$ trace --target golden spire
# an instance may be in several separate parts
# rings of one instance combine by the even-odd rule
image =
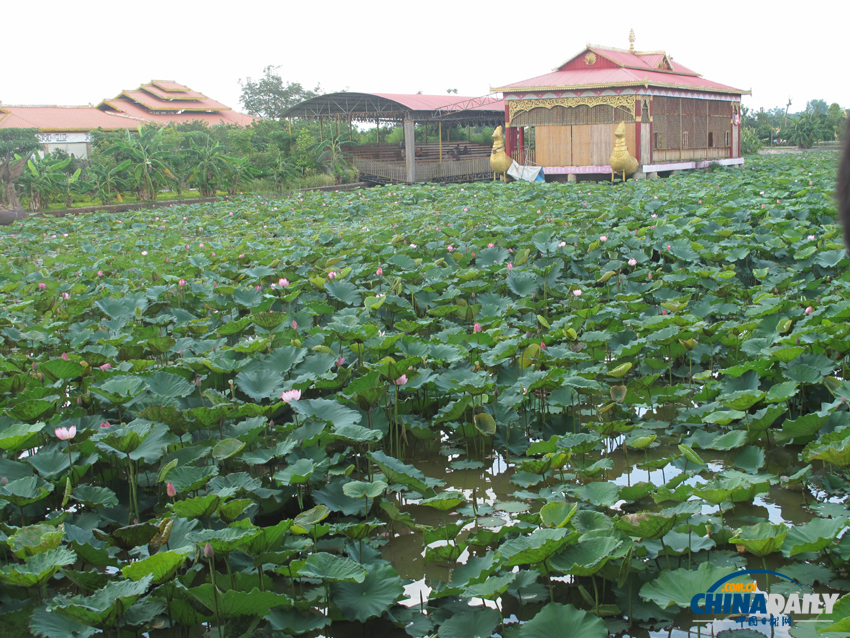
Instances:
[[[629,51],[632,53],[634,53],[635,34],[633,29],[630,30],[629,39],[629,44],[630,42]]]

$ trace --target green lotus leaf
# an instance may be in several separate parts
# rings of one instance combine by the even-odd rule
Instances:
[[[540,514],[541,524],[547,528],[562,528],[571,520],[578,510],[578,503],[569,503],[561,501],[556,501],[547,503],[541,507]]]
[[[217,510],[222,499],[218,494],[208,494],[208,495],[191,498],[170,503],[167,506],[176,516],[189,519],[202,518],[206,518],[210,516]]]
[[[741,546],[749,552],[759,557],[763,557],[780,549],[789,531],[788,527],[783,524],[774,524],[767,522],[764,522],[738,529],[729,542]]]
[[[343,485],[343,493],[350,498],[376,498],[385,492],[388,486],[386,482],[378,480],[370,483],[359,481],[352,481]]]
[[[330,434],[331,437],[341,439],[351,443],[363,443],[380,441],[383,437],[383,433],[379,430],[374,430],[358,425],[345,425],[340,427],[336,427]]]
[[[46,423],[36,423],[32,424],[20,423],[16,423],[0,431],[0,448],[10,451],[16,451],[26,447],[30,447],[30,442],[36,435],[44,429]]]
[[[36,524],[30,526],[22,527],[9,537],[8,546],[17,557],[23,559],[45,551],[59,548],[64,537],[64,529],[44,524]]]
[[[199,490],[205,486],[212,478],[218,475],[219,469],[217,465],[201,466],[202,467],[184,465],[170,469],[163,480],[167,480],[173,484],[178,494],[182,494]]]
[[[765,451],[757,446],[752,445],[743,447],[735,458],[734,462],[734,466],[752,474],[757,474],[760,469],[766,464]]]
[[[168,397],[185,397],[196,391],[195,386],[182,377],[178,375],[162,371],[158,371],[144,379],[148,386],[151,392]]]
[[[97,441],[102,450],[105,445],[107,453],[114,450],[122,454],[128,454],[140,446],[145,437],[149,435],[154,426],[152,422],[140,422],[128,424],[122,427],[112,427],[103,430],[93,435],[92,440]]]
[[[372,564],[366,565],[367,573],[363,581],[359,583],[335,583],[331,585],[331,599],[339,608],[342,614],[346,619],[362,623],[370,618],[382,615],[386,611],[403,595],[404,589],[401,579],[392,567],[388,564]]]
[[[149,575],[136,582],[125,580],[112,582],[90,596],[77,595],[73,597],[57,596],[48,604],[47,611],[53,613],[59,613],[81,624],[103,628],[112,627],[138,597],[144,594],[152,583],[153,577]]]
[[[572,604],[549,603],[529,621],[521,626],[519,634],[520,638],[561,638],[567,630],[571,638],[607,638],[608,631],[603,621],[592,614],[576,608]]]
[[[0,501],[5,500],[10,502],[18,507],[22,507],[40,501],[53,491],[54,485],[45,481],[39,477],[26,477],[12,481],[5,485],[0,486]]]
[[[676,516],[669,516],[658,513],[645,511],[632,514],[623,515],[613,526],[633,537],[644,539],[655,539],[660,538],[673,529],[678,520]]]
[[[159,552],[145,559],[131,563],[121,568],[123,576],[133,581],[138,581],[148,576],[152,576],[154,585],[160,585],[170,580],[188,557],[187,554],[173,551]]]
[[[284,594],[279,594],[269,591],[261,591],[257,588],[250,591],[240,591],[232,589],[225,591],[214,591],[213,585],[208,583],[188,590],[187,592],[211,612],[217,611],[221,618],[228,619],[244,616],[259,617],[265,616],[271,609],[281,607],[292,607],[292,600]]]
[[[225,460],[234,456],[240,452],[245,447],[245,443],[237,439],[231,439],[233,438],[220,441],[214,446],[212,451],[211,456],[218,461]]]
[[[220,504],[216,512],[221,519],[227,523],[231,523],[240,517],[249,508],[256,502],[254,500],[245,498],[246,499],[237,499]]]
[[[287,467],[283,470],[275,473],[274,479],[284,485],[305,484],[316,470],[316,464],[310,459],[302,458]]]
[[[433,497],[424,499],[420,501],[420,505],[424,505],[442,511],[447,511],[456,507],[465,502],[465,498],[461,493],[447,491],[446,492],[442,492]]]
[[[253,538],[261,533],[260,528],[239,528],[229,527],[217,530],[206,529],[189,533],[185,536],[187,541],[202,547],[207,543],[211,545],[214,551],[221,554],[228,554],[240,547],[250,542]]]
[[[482,434],[486,436],[491,436],[495,434],[497,427],[496,422],[492,415],[485,413],[474,415],[474,423],[477,430]]]
[[[718,450],[727,450],[739,448],[745,445],[748,439],[747,432],[743,430],[734,430],[714,438],[708,447],[709,449]]]
[[[246,538],[240,546],[242,551],[255,556],[264,552],[271,551],[282,542],[286,533],[292,525],[292,520],[283,520],[272,526],[260,527],[256,527],[248,520],[243,520],[232,523],[231,528],[250,529],[255,529],[260,532],[253,536]]]
[[[330,623],[330,618],[320,613],[316,610],[311,610],[305,613],[300,612],[295,609],[286,609],[274,608],[264,617],[276,631],[282,631],[292,635],[299,635],[321,629]]]
[[[112,403],[119,405],[125,404],[139,396],[146,389],[146,383],[142,378],[130,376],[114,376],[98,385],[89,387],[91,391],[105,398]]]
[[[361,422],[361,417],[359,413],[352,409],[343,405],[337,401],[326,399],[313,399],[311,400],[304,399],[290,403],[291,408],[301,415],[314,417],[319,420],[329,422],[333,424],[335,430],[345,426],[353,425],[357,425]]]
[[[576,576],[590,576],[602,568],[609,559],[613,557],[614,551],[622,545],[623,541],[612,536],[604,536],[589,538],[568,546],[549,560],[549,566],[557,571]]]
[[[97,628],[84,625],[57,613],[49,613],[43,608],[37,608],[29,620],[29,628],[33,635],[43,638],[87,638],[99,632]]]
[[[40,587],[46,583],[61,567],[73,564],[77,559],[76,554],[72,551],[65,549],[50,549],[27,557],[24,564],[7,564],[0,567],[0,581],[9,586],[25,588]]]
[[[501,620],[497,610],[483,609],[455,615],[448,619],[440,625],[437,635],[441,638],[489,638],[493,633]]]
[[[642,599],[653,602],[663,609],[673,605],[683,608],[690,608],[692,597],[698,593],[704,593],[718,580],[736,571],[734,567],[729,566],[725,567],[717,566],[709,562],[703,562],[695,571],[684,568],[662,571],[659,576],[641,587],[639,594]],[[748,577],[745,575],[735,578],[730,582],[747,582]]]
[[[810,462],[815,459],[821,460],[831,464],[844,467],[850,464],[850,426],[845,428],[831,432],[821,437],[817,440],[806,445],[802,453],[802,457],[805,462]]]
[[[435,496],[434,487],[442,485],[442,481],[428,478],[419,470],[412,465],[408,465],[380,451],[370,452],[370,456],[384,474],[388,483],[400,483],[412,488],[427,498]]]
[[[831,614],[821,613],[817,618],[818,633],[833,632],[839,632],[845,635],[850,631],[850,594],[845,594],[836,601],[833,607]],[[822,623],[829,623],[824,626]]]
[[[284,379],[282,375],[272,370],[265,369],[254,369],[250,370],[242,370],[236,375],[235,380],[237,387],[252,399],[256,401],[261,401],[265,399],[276,398],[280,397],[284,384]]]
[[[90,368],[78,362],[69,360],[55,359],[43,363],[39,366],[39,370],[45,373],[51,380],[55,380],[59,379],[66,380],[74,379],[82,376]]]
[[[499,552],[502,558],[507,560],[507,567],[526,564],[537,564],[548,558],[558,551],[563,545],[567,543],[571,532],[564,528],[538,529],[528,535],[520,536],[505,543],[500,547]]]
[[[705,463],[697,453],[690,447],[686,445],[680,444],[678,447],[680,451],[689,461],[698,465],[705,465]]]
[[[361,583],[365,580],[367,572],[363,566],[350,559],[335,556],[322,552],[310,555],[298,571],[298,576],[309,578],[317,578],[325,581],[337,583],[342,582],[354,582]]]
[[[293,519],[293,524],[301,527],[306,527],[318,524],[326,518],[330,514],[330,510],[325,505],[318,505],[318,506],[302,512]]]
[[[782,546],[782,552],[784,556],[789,557],[806,552],[820,552],[832,544],[838,536],[839,532],[847,526],[847,519],[836,519],[816,518],[805,524],[791,527]]]

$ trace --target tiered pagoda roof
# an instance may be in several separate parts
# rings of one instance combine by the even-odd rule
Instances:
[[[77,131],[134,129],[141,125],[152,123],[166,124],[170,122],[181,123],[201,120],[211,125],[224,124],[249,125],[257,119],[234,111],[230,108],[202,94],[176,82],[155,80],[136,89],[123,91],[113,99],[105,100],[96,106],[8,106],[0,104],[0,128],[36,128],[46,132],[59,131],[68,132]]]

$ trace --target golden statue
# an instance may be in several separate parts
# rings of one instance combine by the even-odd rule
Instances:
[[[622,122],[616,127],[614,148],[609,160],[610,165],[612,169],[612,181],[613,183],[615,173],[622,173],[624,182],[627,175],[636,172],[638,168],[638,163],[637,159],[631,156],[627,148],[625,140],[625,123]]]
[[[494,182],[500,174],[503,180],[506,184],[507,171],[514,162],[505,152],[505,143],[502,126],[498,126],[494,131],[492,135],[494,142],[491,152],[490,161],[491,168],[494,172]]]

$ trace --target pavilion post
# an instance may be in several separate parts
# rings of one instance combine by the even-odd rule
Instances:
[[[404,140],[406,171],[406,179],[407,183],[415,183],[415,122],[411,119],[405,118],[403,124]]]
[[[442,163],[442,127],[441,120],[438,124],[438,147],[439,159],[439,163]]]
[[[380,143],[380,118],[376,119],[376,143]]]

